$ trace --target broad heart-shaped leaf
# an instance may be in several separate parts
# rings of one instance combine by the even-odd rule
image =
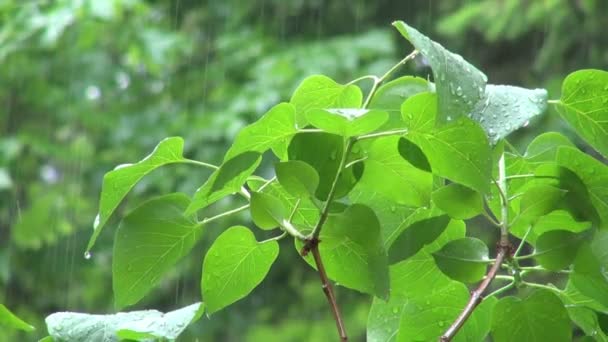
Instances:
[[[537,220],[528,236],[527,241],[535,246],[537,237],[547,232],[557,230],[562,230],[569,231],[573,233],[579,233],[591,228],[591,222],[586,221],[580,222],[575,220],[569,212],[564,210],[555,210],[541,217]],[[525,235],[525,232],[521,233]]]
[[[319,250],[329,277],[341,285],[350,288],[382,298],[387,300],[389,293],[387,256],[382,241],[380,231],[380,225],[376,216],[372,209],[362,204],[352,204],[343,213],[336,215],[330,215],[320,234]],[[309,255],[304,258],[310,265],[314,265],[313,256]],[[298,248],[301,243],[297,243]]]
[[[562,95],[557,107],[560,114],[576,131],[582,138],[601,154],[608,158],[608,71],[588,69],[590,70],[579,70],[567,76],[562,85]]]
[[[219,310],[233,303],[249,294],[264,279],[279,253],[279,247],[277,241],[257,242],[254,235],[248,228],[241,226],[234,226],[222,233],[215,241],[204,258],[201,285],[203,299],[210,314]]]
[[[437,114],[437,94],[427,92],[423,93],[417,94],[407,99],[402,105],[400,110],[405,127],[412,131],[431,132],[435,126],[435,122]]]
[[[312,109],[305,113],[306,119],[311,125],[327,132],[347,137],[352,137],[372,132],[380,127],[388,120],[389,116],[386,111],[362,109],[340,108],[342,109]]]
[[[389,120],[382,126],[382,130],[387,130],[403,128],[403,122],[401,119],[400,110],[402,103],[411,97],[419,93],[425,92],[434,91],[434,86],[426,80],[422,78],[411,76],[404,76],[386,83],[379,87],[372,98],[368,107],[371,109],[377,109],[389,112]]]
[[[186,210],[186,214],[192,214],[225,197],[239,191],[242,186],[256,169],[262,159],[260,153],[251,151],[243,153],[223,162],[223,163],[194,194],[192,201]]]
[[[530,163],[539,164],[539,163],[556,161],[558,148],[563,146],[576,147],[568,138],[561,134],[556,132],[548,132],[539,135],[532,140],[529,144],[524,155],[525,159]]]
[[[294,106],[288,103],[281,103],[272,108],[257,121],[244,128],[239,132],[223,160],[226,161],[242,153],[250,151],[263,153],[269,149],[275,147],[279,144],[287,145],[288,140],[297,132],[296,123],[295,110]],[[279,158],[284,157],[279,155]]]
[[[292,195],[299,198],[303,197],[314,196],[314,195],[319,184],[319,176],[316,170],[308,164],[302,161],[292,160],[275,164],[275,171],[277,179],[284,189]]]
[[[452,183],[433,192],[432,197],[433,202],[442,210],[447,213],[450,217],[457,219],[469,219],[482,213],[484,209],[483,198],[479,193],[467,187],[456,183]]]
[[[456,122],[437,128],[431,132],[411,132],[405,137],[420,147],[429,160],[433,173],[457,183],[460,183],[484,194],[489,193],[492,168],[491,159],[491,150],[486,135],[478,124],[466,118],[461,118]]]
[[[564,230],[552,230],[540,235],[536,241],[535,258],[540,265],[547,269],[557,271],[565,268],[571,264],[574,259],[579,248],[589,234],[581,233],[575,233]]]
[[[189,324],[198,319],[202,313],[203,303],[196,303],[177,310],[165,313],[154,310],[135,311],[106,315],[98,315],[70,312],[60,312],[49,315],[45,320],[49,334],[56,341],[93,341],[116,342],[122,340],[118,335],[119,331],[129,331],[160,339],[176,340]]]
[[[584,307],[568,307],[567,309],[569,316],[574,323],[582,329],[584,333],[588,336],[594,337],[593,341],[608,342],[608,336],[604,332],[601,327],[596,313],[592,310],[588,308]]]
[[[287,218],[289,213],[283,203],[277,198],[269,194],[255,192],[251,192],[250,206],[251,214],[253,222],[261,229],[273,229],[279,226],[283,220]]]
[[[479,281],[484,277],[488,262],[488,249],[484,242],[478,239],[469,237],[451,241],[446,244],[438,251],[432,254],[439,269],[451,278],[455,280],[467,283],[471,283]]]
[[[99,213],[95,220],[93,233],[88,243],[87,250],[92,248],[102,229],[114,211],[118,206],[122,200],[138,181],[155,169],[163,165],[180,162],[184,160],[182,155],[183,151],[184,142],[181,137],[171,137],[163,140],[156,146],[152,153],[140,161],[134,164],[126,164],[120,165],[113,170],[105,174],[102,187],[99,209]]]
[[[573,286],[580,291],[580,293],[596,301],[604,307],[608,307],[608,273],[607,275],[608,264],[602,261],[594,254],[592,249],[589,244],[584,244],[579,250],[574,263],[574,272],[569,276]]]
[[[520,211],[517,217],[513,221],[513,225],[520,224],[530,224],[532,223],[541,216],[546,214],[557,208],[557,205],[565,195],[567,191],[548,185],[538,185],[530,188],[523,194],[520,204]]]
[[[8,328],[17,329],[25,331],[32,331],[36,328],[27,323],[18,317],[14,314],[4,305],[0,303],[0,327]]]
[[[335,178],[344,152],[345,144],[344,138],[338,135],[322,132],[317,133],[300,133],[294,136],[288,148],[289,160],[298,160],[307,163],[315,169],[320,177],[318,186],[316,192],[316,197],[322,200],[326,200]],[[356,182],[353,172],[353,168],[348,168],[342,172],[337,184],[336,193],[336,198],[339,198],[347,194],[352,188]]]
[[[486,86],[484,96],[475,106],[469,116],[471,118],[480,124],[487,133],[489,137],[490,143],[494,144],[499,140],[521,127],[526,126],[530,119],[541,114],[546,110],[547,104],[547,91],[544,89],[529,89],[504,85],[492,85],[490,84]]]
[[[389,260],[391,264],[404,260],[414,255],[424,247],[437,239],[450,224],[450,218],[446,215],[433,216],[437,214],[427,212],[423,210],[419,210],[407,219],[408,223],[404,224],[404,228],[392,243],[389,250]]]
[[[438,97],[439,114],[436,121],[441,124],[457,119],[470,113],[476,103],[484,97],[487,78],[482,72],[466,61],[459,55],[450,52],[438,43],[434,42],[415,29],[400,21],[392,24],[427,59],[432,69]]]
[[[157,284],[159,280],[167,271],[171,270],[180,259],[189,253],[202,234],[202,228],[194,216],[185,216],[184,211],[190,201],[185,194],[175,193],[152,199],[143,203],[126,216],[121,222],[116,232],[112,262],[113,289],[116,307],[120,308],[137,303],[142,298]]]
[[[596,209],[600,219],[602,227],[608,227],[608,167],[599,161],[588,155],[574,148],[566,147],[562,147],[558,149],[557,160],[558,164],[574,172],[584,184],[590,196],[591,202]]]
[[[583,294],[574,286],[571,278],[567,283],[565,288],[559,295],[562,300],[567,307],[586,307],[599,312],[608,312],[608,307],[601,304],[597,301]]]
[[[400,138],[397,136],[392,136],[375,139],[367,151],[367,158],[364,162],[365,167],[360,182],[365,184],[399,204],[414,206],[423,206],[429,203],[432,186],[432,174],[428,172],[421,170],[403,159],[399,152],[399,142]]]
[[[499,342],[523,341],[538,342],[552,341],[561,342],[570,342],[572,337],[570,322],[567,311],[560,299],[554,294],[547,290],[536,290],[527,297],[523,299],[510,296],[500,299],[494,308],[492,315],[492,336],[494,341]]]
[[[305,116],[306,112],[311,109],[326,108],[357,108],[361,107],[362,99],[362,93],[359,87],[355,85],[341,85],[325,75],[314,75],[308,77],[297,87],[292,96],[290,102],[296,108],[296,119],[297,127],[302,128],[306,126],[307,122]]]

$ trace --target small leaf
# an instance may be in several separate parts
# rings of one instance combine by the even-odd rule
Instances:
[[[287,218],[288,214],[287,210],[281,201],[272,195],[256,192],[251,193],[250,205],[252,220],[259,228],[267,230],[269,229],[273,229],[279,226],[283,220]]]
[[[413,132],[415,131],[426,132],[432,131],[435,126],[435,122],[437,113],[437,94],[427,92],[423,93],[417,94],[407,99],[402,105],[400,111],[406,128]]]
[[[608,157],[608,86],[608,71],[588,69],[590,70],[580,70],[570,74],[566,78],[563,82],[561,99],[557,107],[562,118],[568,122],[584,140],[605,157]]]
[[[528,341],[532,342],[559,341],[570,342],[572,337],[571,327],[567,312],[563,304],[557,296],[547,290],[536,290],[526,298],[522,299],[510,296],[500,299],[494,308],[492,316],[492,339],[497,342]]]
[[[294,196],[299,198],[302,197],[314,196],[316,190],[319,184],[319,176],[317,172],[313,167],[306,163],[301,161],[294,160],[275,164],[275,170],[276,176],[279,182],[287,192]]]
[[[529,144],[525,153],[524,156],[528,162],[535,163],[552,162],[556,161],[558,148],[563,146],[576,147],[568,138],[561,134],[556,132],[548,132],[539,135]]]
[[[257,242],[252,232],[244,226],[234,226],[222,233],[215,241],[205,256],[201,283],[202,293],[209,315],[235,302],[249,294],[266,276],[279,253],[279,247],[277,241]]]
[[[574,262],[573,272],[570,276],[573,285],[584,295],[596,301],[604,307],[608,307],[608,275],[606,270],[608,270],[608,264],[602,264],[598,257],[594,254],[589,244],[584,244],[579,250]]]
[[[564,190],[548,185],[538,185],[530,188],[523,194],[520,205],[520,212],[518,216],[514,221],[530,223],[535,221],[539,217],[548,213],[557,208],[557,205],[566,194]]]
[[[224,161],[229,160],[236,156],[245,152],[254,152],[263,153],[278,144],[287,144],[288,140],[297,132],[295,121],[295,109],[293,105],[286,103],[281,103],[272,108],[257,121],[242,129],[235,138],[234,142],[226,154]]]
[[[445,212],[451,217],[457,219],[469,219],[482,213],[484,209],[483,198],[479,193],[469,188],[456,183],[452,183],[437,190],[432,195],[432,199],[439,209],[443,210]]]
[[[0,303],[0,326],[21,330],[28,332],[35,330],[35,327],[27,323],[18,317],[14,314],[4,305]]]
[[[403,120],[402,122],[400,112],[402,103],[411,97],[419,93],[425,92],[434,91],[434,86],[426,80],[422,78],[411,76],[403,76],[384,84],[378,88],[371,100],[369,107],[371,109],[377,109],[389,112],[389,120],[380,128],[384,130],[399,129],[404,128]]]
[[[194,194],[192,201],[186,210],[186,214],[192,214],[225,197],[239,191],[248,178],[256,169],[261,161],[261,155],[257,152],[245,152],[225,161]]]
[[[571,264],[575,257],[579,247],[583,243],[584,239],[588,234],[581,233],[577,234],[566,230],[552,230],[540,235],[536,241],[535,258],[539,264],[547,269],[557,271],[565,268]]]
[[[309,109],[344,108],[357,108],[361,107],[362,99],[362,92],[356,85],[341,85],[328,77],[323,75],[313,75],[304,79],[294,92],[291,98],[290,103],[296,108],[296,119],[297,127],[301,128],[305,127],[307,123],[305,116]]]
[[[92,248],[102,229],[114,211],[133,186],[147,174],[161,166],[168,164],[182,162],[184,159],[182,155],[184,143],[183,139],[179,137],[172,137],[162,140],[148,156],[135,164],[126,164],[120,165],[113,170],[105,174],[102,187],[99,209],[99,213],[95,220],[94,227],[94,231],[87,246],[87,251]]]
[[[449,216],[445,215],[419,219],[421,220],[416,221],[416,216],[420,217],[420,213],[408,218],[409,223],[391,245],[388,253],[390,264],[405,260],[414,255],[424,247],[437,239],[449,225],[450,221]]]
[[[49,334],[58,341],[105,341],[110,342],[119,341],[118,332],[126,330],[138,335],[152,336],[156,339],[162,339],[175,340],[200,313],[202,304],[196,303],[174,311],[164,313],[154,310],[124,312],[108,315],[98,315],[69,312],[60,312],[49,315],[45,320]]]
[[[329,133],[340,135],[344,137],[352,137],[372,132],[382,126],[388,119],[388,113],[385,111],[362,109],[350,109],[345,108],[341,109],[311,109],[306,114],[307,121],[312,125]]]
[[[165,273],[171,270],[178,261],[189,253],[202,234],[202,229],[195,217],[182,214],[190,201],[185,194],[175,193],[151,199],[139,206],[125,217],[120,224],[116,232],[112,263],[112,275],[115,304],[117,308],[122,308],[136,303],[148,293]]]
[[[593,341],[608,342],[608,336],[603,332],[601,327],[596,313],[592,310],[588,308],[582,307],[574,307],[570,306],[567,309],[569,316],[575,324],[581,328],[586,335],[594,337]]]
[[[462,239],[454,240],[449,242],[438,251],[433,254],[434,259],[440,270],[451,278],[455,280],[467,283],[472,283],[481,280],[485,274],[488,262],[488,249],[484,242],[478,239],[466,237]]]
[[[528,236],[527,241],[534,245],[535,245],[538,237],[544,233],[555,230],[564,230],[576,233],[583,232],[591,227],[591,222],[586,221],[580,222],[575,220],[569,212],[564,210],[555,210],[539,218],[534,225],[533,229]],[[522,236],[526,232],[521,232]]]

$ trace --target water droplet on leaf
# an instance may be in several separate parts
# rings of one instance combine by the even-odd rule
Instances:
[[[85,251],[84,256],[84,258],[88,260],[91,259],[92,255],[90,251]]]

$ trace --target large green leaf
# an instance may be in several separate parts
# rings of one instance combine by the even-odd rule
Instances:
[[[532,342],[559,341],[570,342],[572,336],[570,322],[567,311],[559,298],[549,290],[536,290],[526,298],[522,299],[510,296],[500,299],[494,308],[492,315],[492,336],[495,342],[511,342],[528,341]]]
[[[390,246],[389,253],[389,260],[391,264],[404,260],[414,255],[424,247],[437,239],[447,228],[450,223],[450,219],[447,215],[433,216],[424,211],[417,211],[408,218],[398,229],[400,229],[399,234],[394,240]]]
[[[389,293],[388,285],[388,267],[386,251],[383,246],[380,230],[380,225],[374,212],[367,206],[360,204],[353,204],[340,214],[330,216],[322,230],[320,236],[319,250],[329,277],[343,286],[367,293],[386,299]],[[309,264],[314,265],[312,256],[308,255],[305,259]]]
[[[254,223],[261,229],[273,229],[281,225],[282,221],[287,218],[289,213],[283,203],[277,198],[269,194],[256,192],[251,192],[250,206],[251,216]]]
[[[435,86],[422,78],[411,76],[404,76],[384,84],[378,88],[371,100],[368,107],[371,109],[377,109],[389,112],[389,119],[387,123],[381,127],[384,130],[404,128],[403,122],[401,119],[400,110],[402,103],[411,97],[419,93],[433,91]]]
[[[460,183],[484,194],[489,192],[492,168],[491,151],[486,135],[478,124],[466,118],[462,118],[455,122],[441,127],[429,132],[412,132],[405,137],[420,147],[429,160],[433,172],[456,183]]]
[[[73,342],[86,341],[92,341],[117,342],[121,340],[118,335],[129,331],[132,337],[135,333],[149,338],[140,340],[150,341],[149,337],[156,339],[176,340],[189,324],[198,319],[202,313],[203,303],[196,303],[177,310],[165,313],[154,310],[136,311],[105,315],[98,315],[70,312],[60,312],[49,315],[45,320],[49,334],[57,341]]]
[[[17,329],[25,331],[32,331],[36,328],[27,323],[14,314],[4,305],[0,303],[0,326],[6,327],[8,328]]]
[[[604,332],[601,327],[596,313],[592,310],[588,308],[584,307],[568,307],[567,309],[569,316],[575,324],[581,328],[587,336],[593,337],[595,341],[604,342],[608,342],[608,336]]]
[[[487,78],[482,72],[466,61],[459,55],[450,52],[438,43],[434,42],[415,29],[400,21],[392,23],[399,31],[428,61],[432,69],[438,97],[439,114],[436,121],[441,124],[457,119],[470,113],[476,103],[484,97]]]
[[[172,137],[162,140],[148,156],[135,164],[123,164],[118,166],[112,171],[105,174],[103,181],[99,207],[99,213],[95,220],[93,233],[88,243],[87,250],[92,248],[102,229],[114,211],[118,206],[122,200],[138,181],[155,169],[163,165],[180,162],[184,160],[182,155],[184,143],[183,139],[179,137]]]
[[[600,70],[588,69],[590,70],[579,70],[567,76],[562,85],[562,92],[560,100],[557,107],[560,114],[577,132],[583,139],[605,157],[608,157],[608,72]]]
[[[534,225],[528,236],[527,241],[534,245],[538,237],[539,236],[547,232],[555,230],[563,230],[578,233],[585,231],[591,227],[591,222],[586,221],[580,222],[575,220],[569,212],[564,210],[555,210],[539,218]],[[525,234],[525,231],[520,233]]]
[[[314,75],[308,77],[297,87],[292,96],[290,102],[296,108],[296,119],[297,127],[302,128],[306,126],[307,122],[305,116],[306,112],[311,109],[346,108],[357,108],[361,107],[362,99],[362,91],[355,85],[343,85],[336,82],[327,76],[321,75]]]
[[[341,109],[311,109],[306,114],[306,119],[311,125],[327,132],[347,137],[353,137],[373,132],[382,126],[388,120],[389,116],[386,111],[362,109],[357,109],[343,108]]]
[[[446,244],[438,251],[432,254],[439,269],[451,278],[461,282],[472,283],[481,280],[485,274],[488,262],[488,249],[485,243],[478,239],[469,237],[451,241]]]
[[[579,248],[588,234],[582,233],[575,233],[564,230],[552,230],[540,235],[536,241],[535,258],[539,264],[547,269],[556,271],[565,268],[571,264],[574,259]]]
[[[571,274],[570,279],[575,287],[584,295],[596,301],[604,307],[608,307],[608,277],[607,273],[608,265],[605,261],[600,260],[597,255],[593,253],[592,247],[586,244],[580,248],[578,253],[574,262],[573,274]]]
[[[399,204],[414,206],[423,206],[429,203],[432,186],[432,174],[419,169],[408,162],[399,154],[399,142],[400,138],[396,136],[377,138],[368,149],[363,175],[360,182],[365,184]]]
[[[520,204],[520,211],[517,217],[513,218],[513,225],[522,224],[532,224],[535,220],[557,208],[557,205],[565,195],[567,191],[548,185],[538,185],[529,188],[522,196]]]
[[[292,195],[299,198],[303,197],[314,196],[314,195],[319,184],[319,176],[317,172],[313,167],[302,161],[292,160],[275,164],[275,171],[277,179],[284,189]]]
[[[270,109],[265,115],[255,122],[244,128],[239,132],[224,159],[226,161],[240,154],[250,151],[261,153],[280,144],[287,145],[288,140],[296,133],[295,114],[295,109],[293,105],[286,103],[281,103]]]
[[[112,261],[112,269],[113,289],[116,307],[120,308],[137,303],[142,298],[156,285],[162,276],[173,268],[176,262],[189,253],[202,234],[202,228],[194,216],[185,216],[184,211],[190,201],[185,194],[175,193],[155,198],[145,202],[130,213],[122,220],[116,233]]]
[[[215,312],[233,303],[249,294],[264,279],[279,253],[279,247],[277,241],[257,242],[252,232],[245,227],[237,226],[228,229],[217,238],[205,256],[201,281],[202,295],[209,313]]]
[[[186,210],[186,214],[191,214],[227,196],[238,192],[260,163],[262,159],[260,153],[250,151],[243,153],[223,162],[223,163],[194,194],[192,201]]]
[[[558,148],[563,146],[576,147],[568,138],[561,134],[556,132],[547,132],[537,136],[529,143],[524,156],[529,163],[538,164],[546,162],[552,162],[556,161]]]
[[[411,131],[429,132],[432,131],[435,126],[435,122],[437,114],[437,94],[426,92],[409,97],[403,104],[400,109],[402,117],[406,127]]]
[[[544,89],[529,89],[504,85],[494,85],[488,84],[485,89],[485,94],[477,103],[470,114],[471,118],[479,123],[489,136],[490,143],[494,144],[498,141],[519,128],[527,125],[532,118],[541,114],[546,110],[547,104],[547,91]]]
[[[591,202],[596,209],[601,221],[603,227],[608,227],[608,185],[608,167],[599,161],[588,155],[574,148],[566,147],[562,147],[558,149],[557,160],[558,164],[573,171],[580,179],[584,184],[590,196]]]
[[[457,219],[469,219],[482,213],[484,209],[483,197],[477,192],[469,188],[456,183],[452,183],[433,192],[432,197],[433,202],[442,210],[447,213],[450,217]]]
[[[566,306],[571,307],[586,307],[599,312],[608,312],[608,306],[603,305],[594,299],[583,294],[575,287],[571,278],[567,283],[565,289],[558,294]]]

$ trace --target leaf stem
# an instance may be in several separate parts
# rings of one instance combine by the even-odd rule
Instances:
[[[540,178],[557,179],[557,177],[546,175],[525,174],[520,174],[522,175],[514,175],[506,177],[506,180],[518,179],[525,178]]]
[[[418,50],[414,50],[414,51],[405,57],[400,61],[389,69],[385,74],[380,77],[375,79],[371,89],[362,107],[367,108],[379,85],[387,79],[396,69],[410,60],[414,59],[417,55],[419,53]]]
[[[371,139],[380,137],[396,135],[400,135],[408,133],[409,129],[399,129],[401,130],[396,130],[386,131],[362,135],[356,138],[358,142],[359,141],[367,139]]]
[[[351,85],[356,83],[362,80],[369,79],[373,80],[375,83],[378,79],[378,77],[374,75],[365,75],[360,77],[359,77],[347,83],[346,85]]]
[[[547,103],[552,104],[561,104],[561,101],[559,100],[548,100]]]
[[[531,225],[530,224],[526,232],[522,238],[516,250],[513,255],[514,260],[517,257],[522,249],[528,237],[531,232],[533,226]]]
[[[557,294],[561,294],[563,291],[554,286],[552,286],[541,284],[530,282],[528,282],[522,281],[522,285],[527,286],[532,288],[536,288],[548,290],[553,292]]]
[[[245,210],[249,208],[251,206],[248,204],[242,206],[222,213],[208,218],[206,218],[199,222],[200,225],[207,224],[211,222],[231,215]]]
[[[196,165],[215,170],[219,169],[219,166],[214,165],[212,164],[199,161],[190,159],[182,159],[181,162],[183,163]]]
[[[489,298],[493,296],[496,296],[514,287],[515,287],[515,282],[512,282],[502,287],[487,295],[484,299],[487,298]]]
[[[283,231],[283,233],[275,237],[270,238],[259,242],[260,244],[273,241],[277,241],[282,239],[288,235],[287,231]]]

